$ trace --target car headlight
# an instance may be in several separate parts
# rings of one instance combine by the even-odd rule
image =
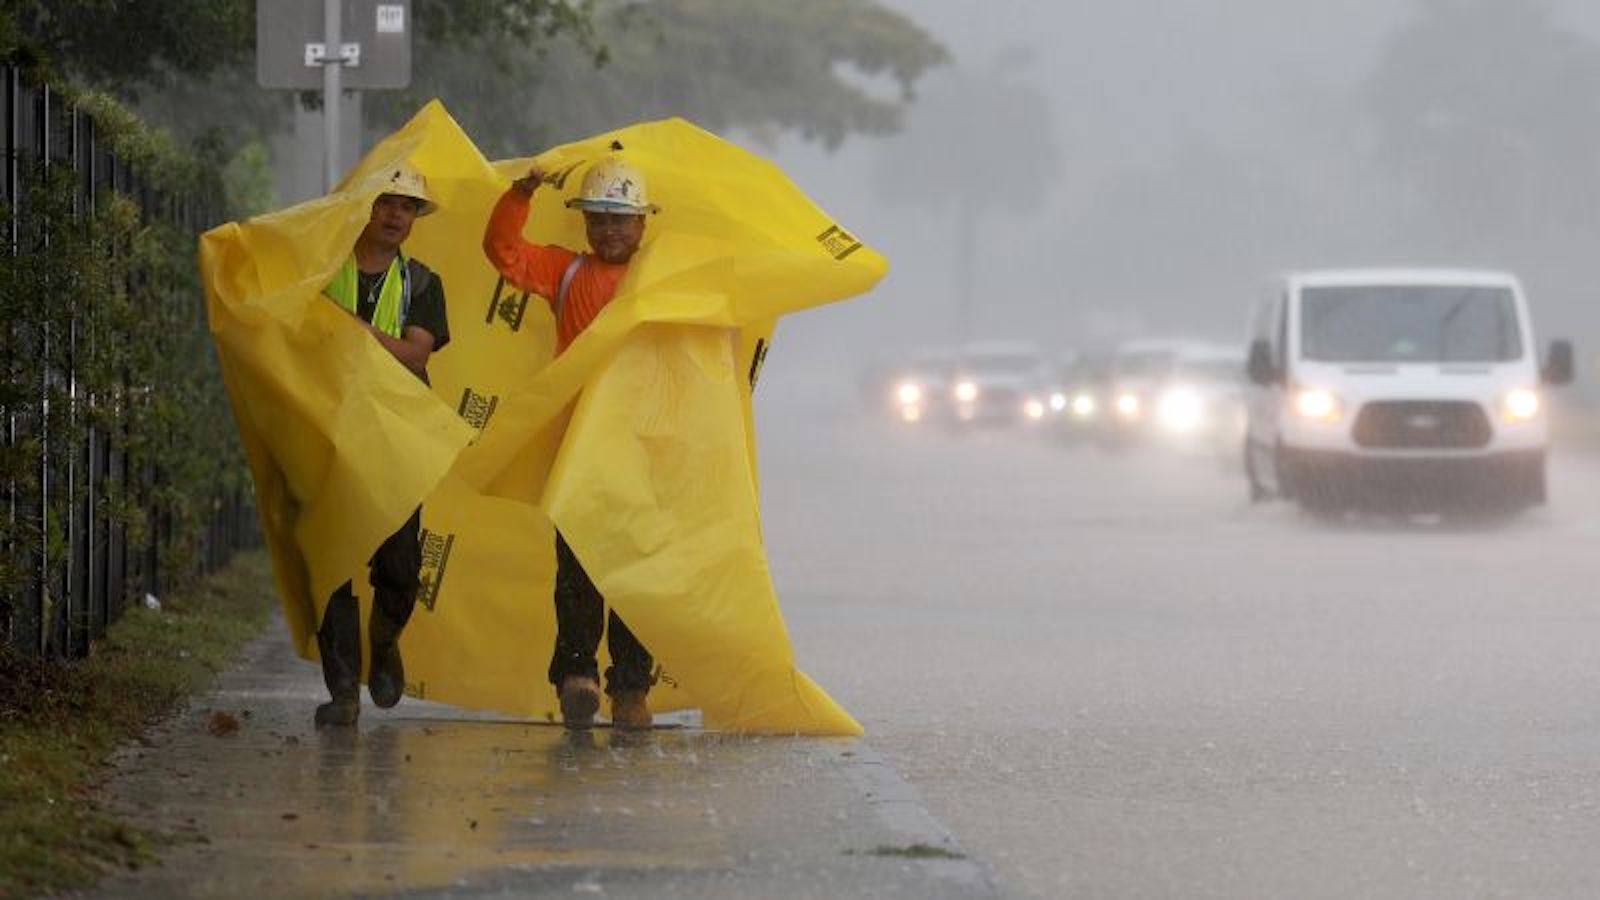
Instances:
[[[1138,395],[1131,393],[1122,393],[1116,397],[1116,410],[1122,417],[1132,419],[1140,415],[1141,405]]]
[[[1338,397],[1330,391],[1316,388],[1301,388],[1294,395],[1294,410],[1303,418],[1314,421],[1325,422],[1337,422],[1342,416],[1342,405]]]
[[[917,383],[908,381],[900,384],[896,391],[896,397],[901,405],[911,405],[919,403],[922,397],[922,389]]]
[[[1071,401],[1071,409],[1074,415],[1080,418],[1089,418],[1096,413],[1098,405],[1094,395],[1086,393],[1081,393],[1074,396]]]
[[[1065,410],[1067,403],[1067,397],[1063,392],[1057,391],[1051,394],[1049,400],[1049,406],[1052,411],[1059,412]]]
[[[1161,399],[1159,410],[1159,417],[1163,426],[1174,431],[1191,431],[1200,425],[1204,415],[1204,403],[1198,392],[1187,388],[1175,388],[1166,392]]]
[[[1505,418],[1514,422],[1531,420],[1538,416],[1542,408],[1541,397],[1536,390],[1529,388],[1519,388],[1508,393],[1503,399],[1502,408]]]
[[[954,395],[959,402],[970,403],[977,399],[979,392],[977,384],[969,380],[964,380],[957,383],[954,388]]]
[[[1023,411],[1027,418],[1035,420],[1043,419],[1046,407],[1044,403],[1036,398],[1029,398],[1024,402]]]

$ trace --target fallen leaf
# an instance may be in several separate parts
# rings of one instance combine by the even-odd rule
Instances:
[[[233,735],[239,730],[240,724],[239,720],[231,714],[220,710],[212,711],[207,724],[207,731],[215,737],[224,737]]]

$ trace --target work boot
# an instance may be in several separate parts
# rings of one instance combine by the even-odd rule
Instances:
[[[586,729],[592,726],[594,717],[599,707],[600,689],[597,679],[580,675],[569,675],[562,680],[559,691],[559,700],[564,724],[571,729]]]
[[[375,604],[369,617],[369,629],[370,668],[368,675],[368,690],[373,703],[380,708],[391,708],[401,700],[405,686],[405,674],[398,642],[402,627],[394,624]]]
[[[647,703],[647,692],[642,690],[619,691],[611,697],[612,721],[614,728],[625,730],[650,730],[653,726],[653,718]]]
[[[360,637],[359,626],[359,610],[353,595],[342,591],[335,593],[330,600],[317,634],[317,639],[323,675],[331,700],[318,706],[313,717],[316,726],[349,726],[355,723],[359,714]]]

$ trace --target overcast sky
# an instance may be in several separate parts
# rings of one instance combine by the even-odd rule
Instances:
[[[1019,157],[1002,136],[967,129],[968,146],[913,147],[905,140],[852,139],[834,153],[790,139],[771,152],[824,207],[888,255],[893,270],[875,295],[785,322],[803,358],[840,369],[908,348],[955,341],[959,255],[974,260],[973,333],[983,337],[1033,337],[1051,352],[1143,334],[1190,334],[1240,341],[1249,306],[1275,271],[1306,266],[1409,261],[1404,242],[1376,243],[1363,218],[1392,218],[1394,185],[1372,169],[1373,123],[1359,93],[1387,40],[1416,12],[1412,0],[1002,0],[982,4],[957,0],[885,0],[923,25],[951,50],[957,62],[925,79],[923,96],[936,94],[945,81],[996,68],[1042,95],[1062,166],[1034,210],[1012,207],[985,214],[973,234],[961,236],[949,212],[911,198],[891,201],[876,184],[887,153],[903,164],[918,150],[1002,166]],[[1551,4],[1574,30],[1600,35],[1600,9],[1579,0]],[[1501,259],[1440,259],[1436,252],[1418,264],[1501,265]],[[1582,321],[1552,298],[1550,319],[1562,328]]]

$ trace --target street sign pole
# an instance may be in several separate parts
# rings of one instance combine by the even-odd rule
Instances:
[[[340,107],[342,95],[342,80],[343,64],[341,22],[342,17],[341,0],[324,0],[324,38],[325,54],[322,61],[323,75],[324,135],[324,190],[329,193],[333,190],[339,174]]]
[[[343,173],[344,158],[359,152],[360,92],[399,89],[409,85],[411,68],[411,0],[255,0],[257,33],[257,81],[264,88],[321,93],[322,110],[314,124],[309,115],[297,114],[297,149],[292,195],[308,196],[319,189],[330,193]],[[317,127],[321,126],[322,147],[318,148]],[[357,139],[352,141],[345,131],[350,129]]]

